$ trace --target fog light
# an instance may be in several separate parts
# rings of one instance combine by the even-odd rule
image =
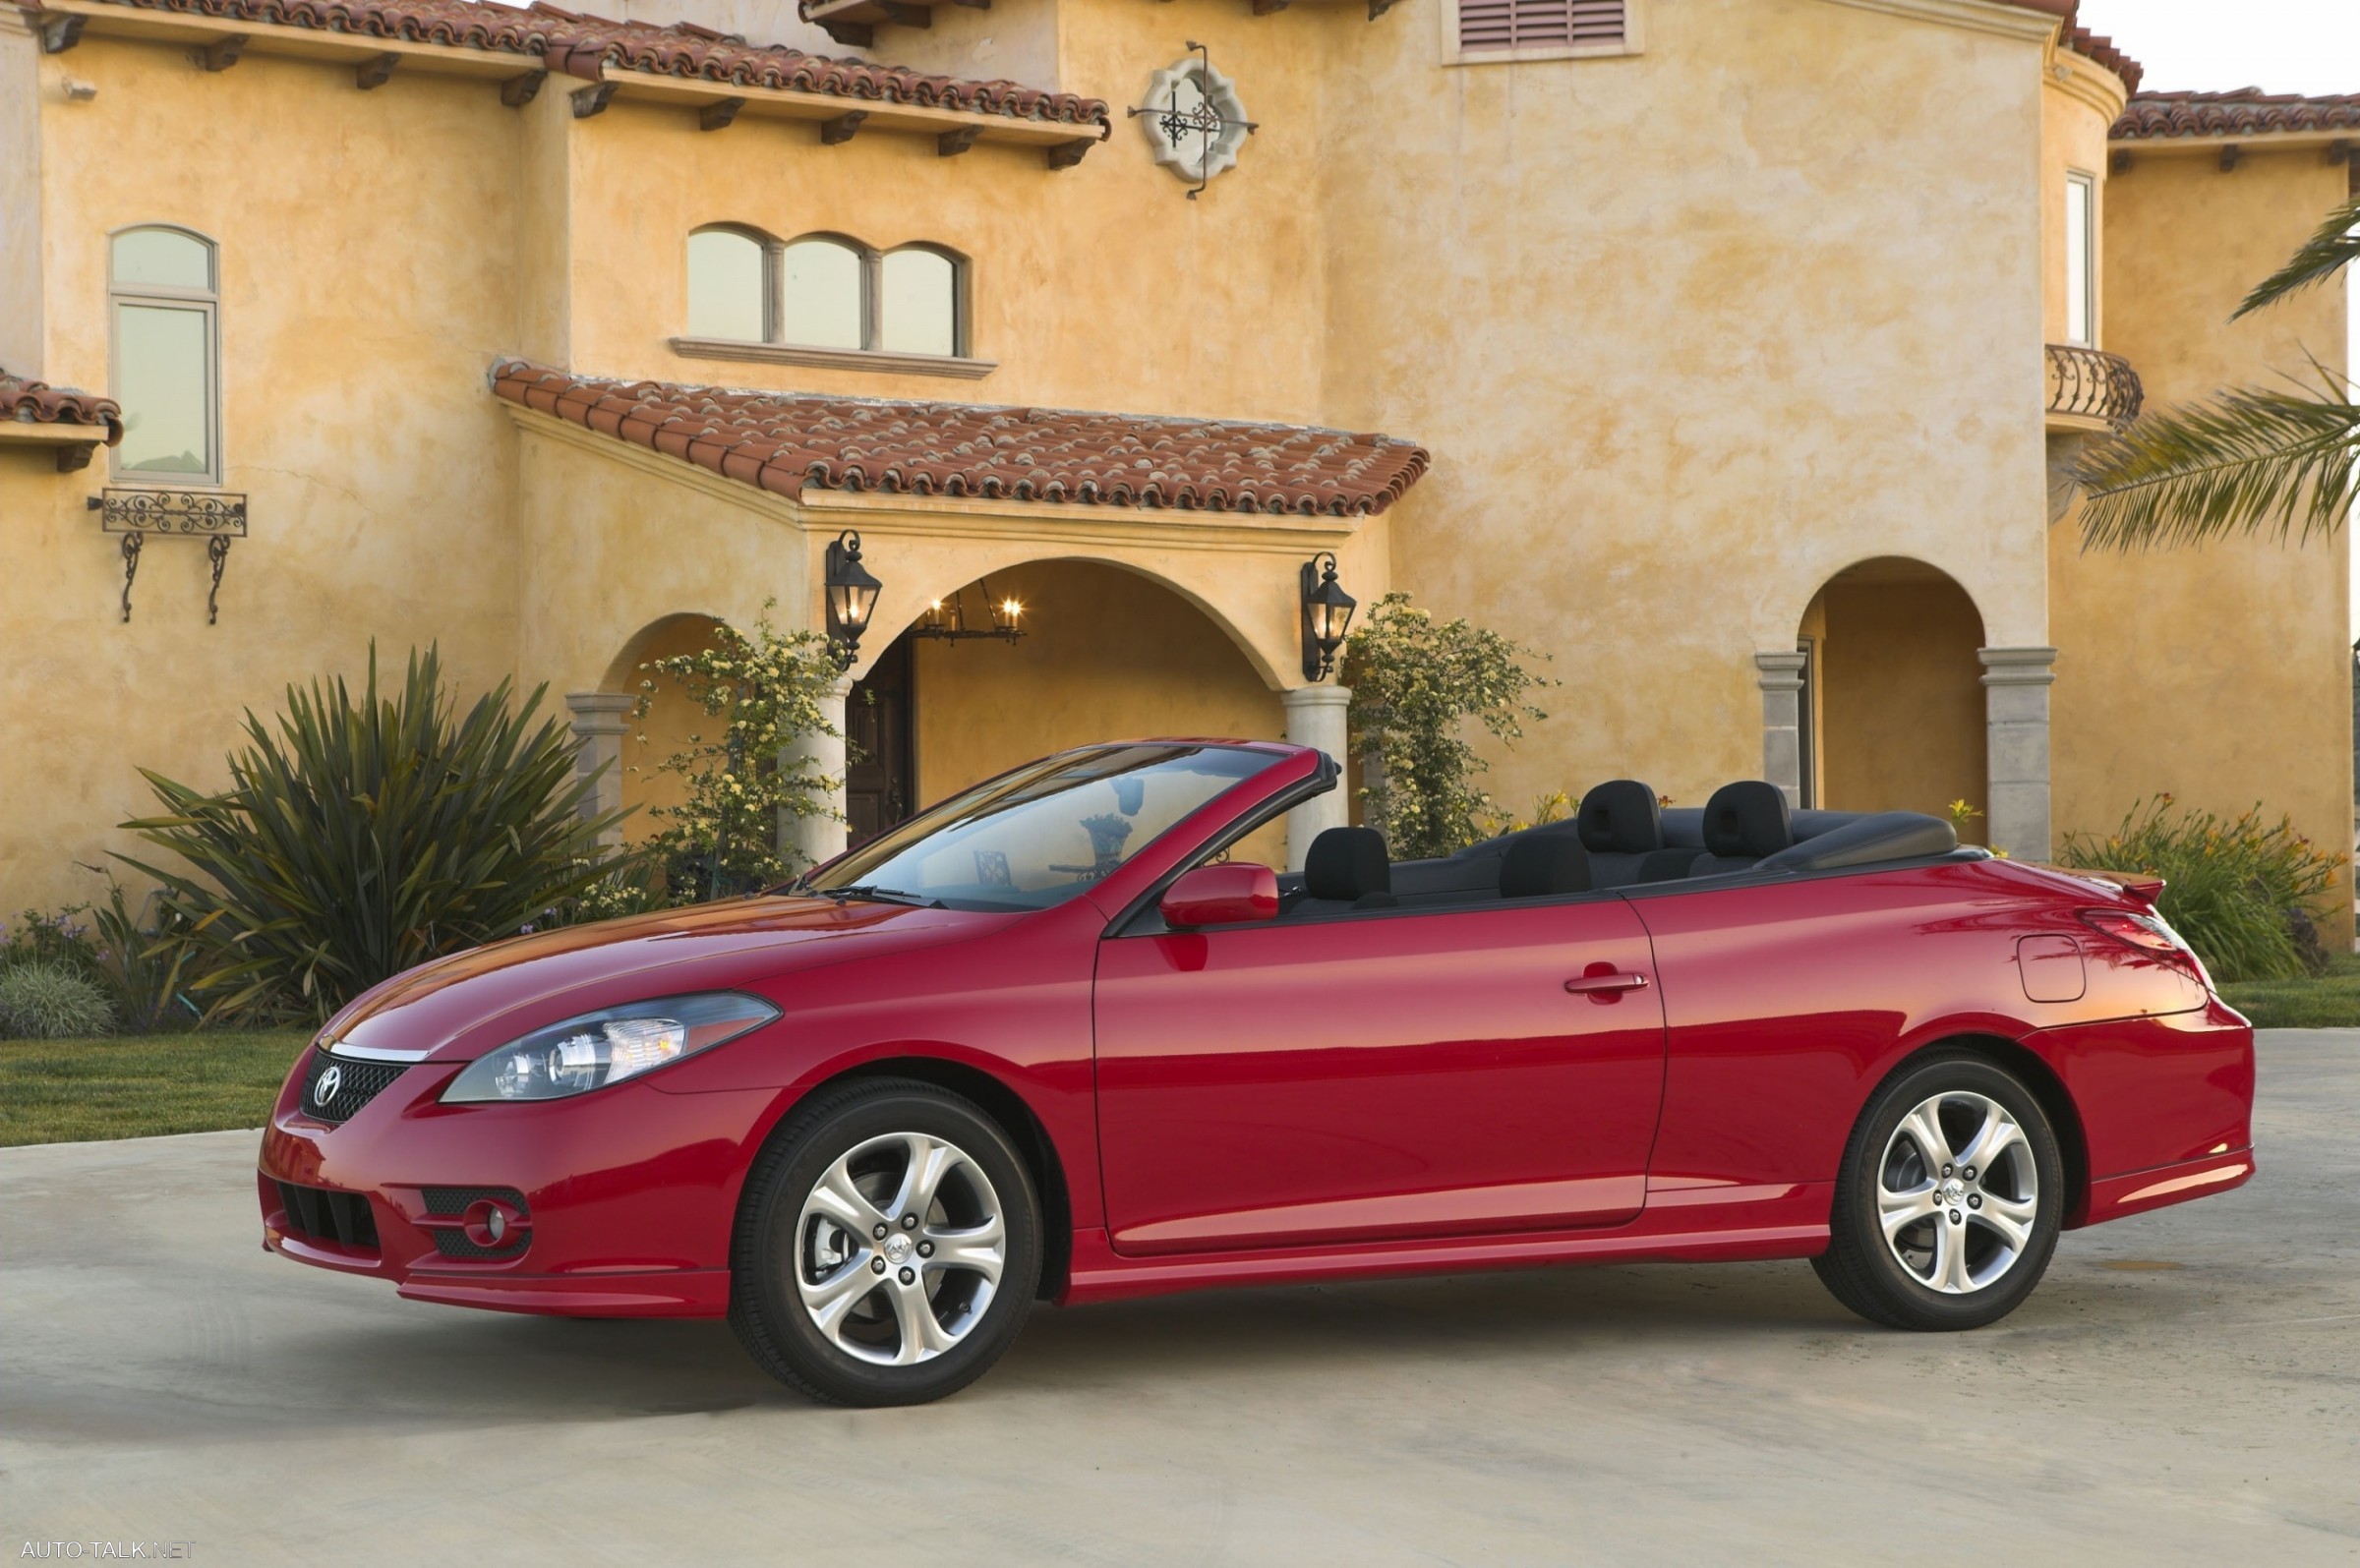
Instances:
[[[469,1204],[462,1217],[461,1230],[468,1241],[480,1249],[499,1249],[513,1242],[521,1245],[526,1239],[527,1229],[522,1216],[504,1202],[492,1198],[479,1198]]]

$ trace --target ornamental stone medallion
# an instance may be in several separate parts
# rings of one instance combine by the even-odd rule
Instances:
[[[1145,109],[1135,117],[1145,129],[1155,160],[1181,179],[1201,186],[1233,166],[1251,124],[1232,81],[1202,58],[1188,58],[1152,74]]]

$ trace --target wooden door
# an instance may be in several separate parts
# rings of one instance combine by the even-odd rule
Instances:
[[[856,845],[914,812],[914,724],[912,642],[906,635],[898,639],[881,655],[865,677],[855,684],[848,699],[846,731],[848,740],[847,800],[851,842]]]

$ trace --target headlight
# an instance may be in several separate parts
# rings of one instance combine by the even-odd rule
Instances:
[[[446,1103],[543,1100],[567,1096],[602,1087],[737,1037],[779,1017],[779,1010],[758,998],[733,993],[707,993],[630,1004],[587,1014],[546,1027],[481,1057],[462,1072],[440,1098]]]

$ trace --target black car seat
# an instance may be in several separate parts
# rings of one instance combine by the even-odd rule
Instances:
[[[1637,882],[1643,859],[1663,848],[1659,798],[1651,786],[1633,780],[1616,780],[1593,786],[1583,797],[1575,819],[1578,841],[1587,851],[1592,886],[1606,889]]]
[[[1305,896],[1292,912],[1321,913],[1350,908],[1386,907],[1396,902],[1390,891],[1389,861],[1382,833],[1366,827],[1340,827],[1325,830],[1315,838],[1307,853],[1303,875]]]
[[[1532,834],[1513,840],[1501,860],[1499,890],[1503,900],[1578,894],[1592,891],[1592,858],[1577,837],[1562,834]]]
[[[1687,875],[1707,876],[1750,869],[1764,857],[1784,850],[1794,842],[1790,806],[1782,789],[1764,781],[1746,781],[1725,784],[1710,797],[1704,811],[1703,830],[1706,852],[1695,860]]]

